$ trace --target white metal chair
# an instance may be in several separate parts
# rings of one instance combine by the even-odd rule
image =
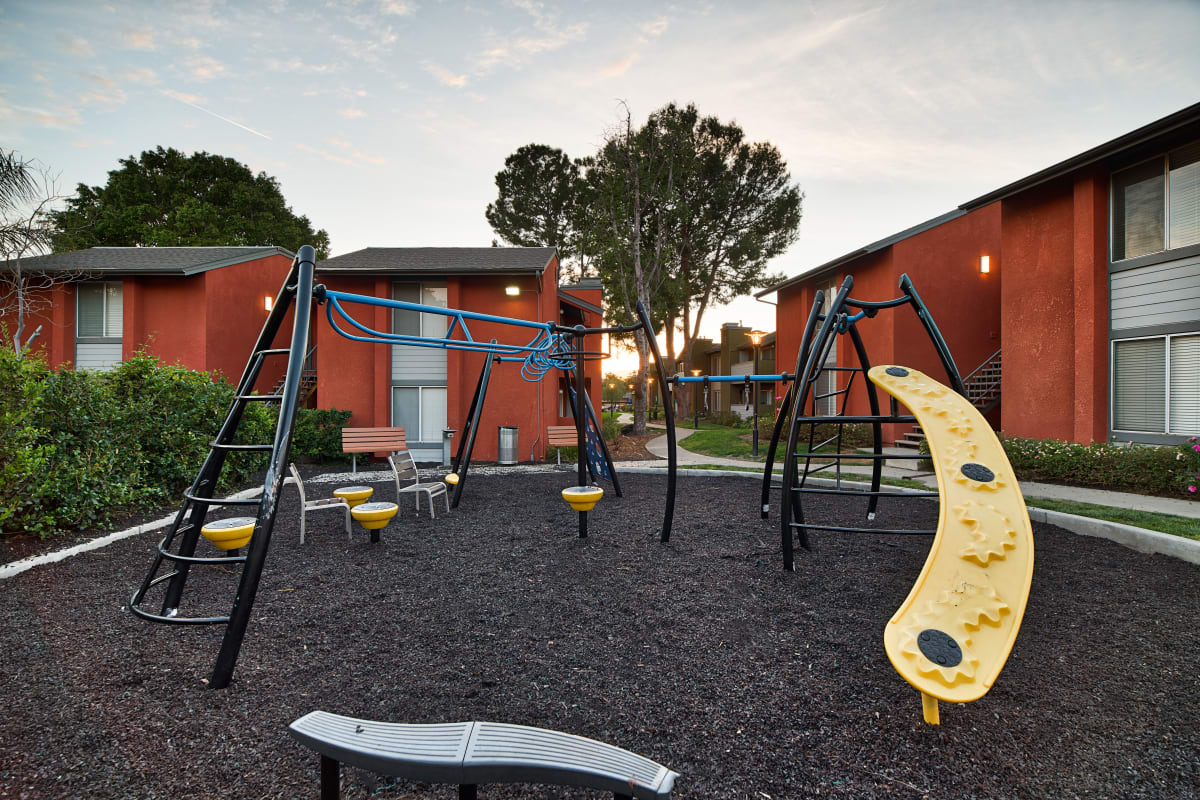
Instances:
[[[405,450],[388,456],[388,461],[393,470],[396,483],[398,504],[402,493],[413,493],[416,501],[416,511],[420,509],[420,496],[423,492],[429,499],[430,517],[435,518],[433,506],[433,497],[440,494],[445,500],[447,513],[450,509],[446,484],[442,482],[430,483],[422,483],[410,450]],[[406,486],[402,485],[402,481],[412,481]]]
[[[341,509],[344,513],[347,536],[352,539],[350,506],[345,499],[336,497],[315,499],[311,501],[307,500],[303,482],[293,462],[289,467],[291,475],[291,481],[295,483],[299,493],[301,503],[300,544],[304,543],[307,512],[312,511],[330,509]]]

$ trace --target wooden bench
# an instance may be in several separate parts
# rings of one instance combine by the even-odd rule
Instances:
[[[352,453],[352,471],[356,472],[356,453],[381,453],[386,456],[392,453],[407,450],[404,427],[374,427],[370,428],[342,428],[342,453]]]
[[[573,426],[547,426],[547,446],[558,448],[556,452],[556,463],[561,464],[561,448],[567,447],[572,448],[577,447],[578,442],[576,428]]]
[[[340,800],[340,763],[381,774],[423,783],[458,783],[460,800],[474,800],[478,783],[522,782],[583,787],[612,792],[617,800],[669,798],[678,774],[657,763],[621,748],[578,736],[540,728],[489,722],[430,724],[409,724],[369,721],[315,710],[289,725],[291,736],[321,755],[321,800]]]

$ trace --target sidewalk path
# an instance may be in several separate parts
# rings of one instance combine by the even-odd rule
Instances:
[[[1045,499],[1070,501],[1200,519],[1200,502],[1096,489],[1021,481],[1020,487],[1024,496]],[[703,455],[686,450],[680,443],[695,431],[676,428],[677,460],[680,467],[702,465],[752,467],[761,471],[762,464],[751,460]],[[936,478],[932,472],[921,472],[885,467],[882,474],[889,477],[916,480],[936,489]],[[646,447],[649,452],[663,460],[659,462],[626,462],[632,465],[667,467],[667,437],[663,435],[647,442]],[[869,467],[843,466],[843,473],[870,475]],[[776,472],[782,469],[781,459],[775,466]],[[821,477],[832,477],[831,471]]]

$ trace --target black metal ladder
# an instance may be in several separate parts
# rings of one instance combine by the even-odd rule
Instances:
[[[227,627],[209,684],[214,688],[224,688],[229,683],[242,644],[265,561],[285,474],[301,389],[304,364],[309,345],[315,251],[308,245],[301,247],[254,346],[225,419],[194,482],[184,494],[184,500],[168,532],[159,543],[151,566],[130,601],[130,611],[144,620],[170,624],[222,624]],[[228,616],[184,616],[179,612],[191,566],[215,566],[241,563],[240,578]],[[195,556],[195,549],[210,508],[256,506],[254,529],[245,555]],[[212,497],[230,452],[270,452],[260,497],[252,499],[221,499]],[[278,403],[278,415],[272,443],[234,444],[246,406],[254,402]],[[251,393],[267,358],[287,356],[287,366],[281,392],[265,395]],[[291,342],[288,348],[271,347],[290,310],[295,309]],[[159,612],[145,608],[150,590],[166,583]]]

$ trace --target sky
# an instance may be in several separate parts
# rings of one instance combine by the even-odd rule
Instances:
[[[1118,2],[891,1],[765,2],[609,2],[378,0],[223,2],[219,0],[90,2],[7,0],[0,7],[0,145],[49,166],[69,194],[77,184],[102,185],[120,160],[160,146],[232,157],[277,179],[290,206],[330,234],[333,256],[372,246],[487,246],[495,236],[483,215],[505,157],[526,143],[548,144],[576,157],[594,154],[627,105],[638,122],[668,102],[695,103],[701,113],[740,124],[749,139],[777,146],[805,197],[798,241],[769,268],[791,277],[1200,100],[1200,2],[1193,0]],[[725,321],[774,330],[774,308],[748,298],[706,312],[703,334],[714,336]]]

